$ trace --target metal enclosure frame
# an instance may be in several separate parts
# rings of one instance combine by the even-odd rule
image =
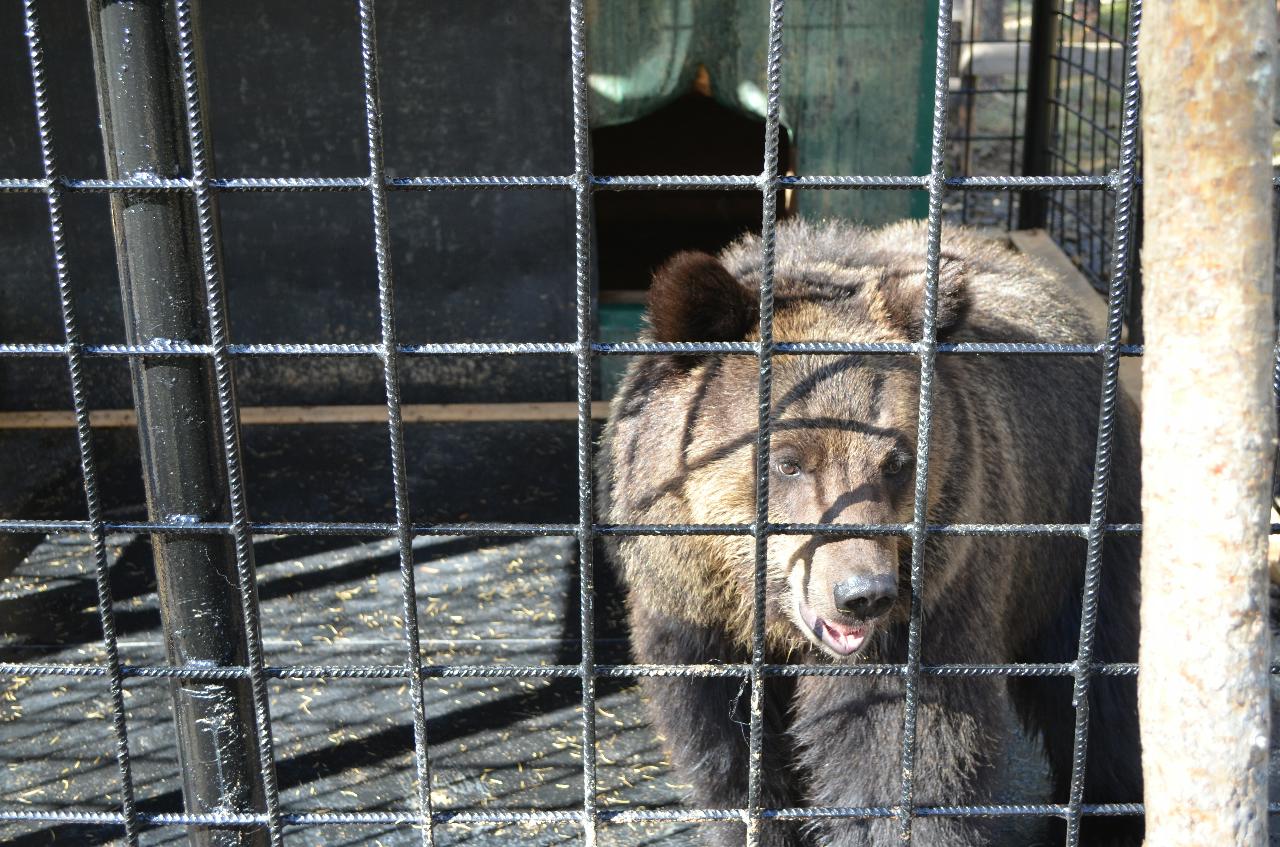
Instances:
[[[124,174],[85,180],[59,170],[47,104],[38,0],[22,0],[44,171],[36,177],[0,179],[0,191],[45,195],[65,336],[63,343],[0,344],[0,356],[62,358],[69,371],[88,520],[0,520],[0,533],[87,533],[93,538],[100,619],[108,659],[103,665],[0,663],[0,676],[107,677],[123,801],[113,813],[0,807],[0,820],[80,822],[119,827],[131,846],[144,828],[185,826],[264,832],[273,845],[284,842],[284,827],[395,822],[419,828],[423,844],[434,844],[433,826],[451,822],[563,821],[580,823],[586,844],[594,844],[598,827],[625,821],[746,821],[751,844],[767,820],[893,817],[909,844],[914,820],[927,816],[1035,816],[1064,818],[1074,847],[1083,815],[1142,815],[1142,804],[1086,805],[1082,797],[1090,681],[1098,674],[1136,675],[1136,664],[1100,664],[1092,656],[1101,552],[1108,536],[1140,534],[1138,524],[1108,524],[1105,519],[1121,356],[1141,356],[1142,346],[1122,342],[1134,243],[1138,113],[1136,52],[1142,0],[1131,0],[1118,169],[1102,175],[949,177],[944,172],[952,0],[938,1],[930,167],[927,175],[782,175],[778,168],[779,97],[785,35],[784,0],[770,2],[765,149],[761,173],[732,176],[611,176],[592,173],[587,118],[585,0],[570,0],[574,171],[562,176],[387,176],[383,163],[375,0],[357,0],[368,156],[368,174],[330,178],[214,177],[201,97],[203,85],[195,0],[178,0],[175,42],[182,112],[168,129],[188,145],[190,164],[187,174]],[[399,387],[399,363],[414,357],[531,355],[572,356],[577,364],[578,521],[571,523],[414,523],[410,520]],[[674,352],[751,356],[759,361],[756,517],[751,525],[598,525],[593,510],[591,391],[594,357]],[[394,315],[386,194],[393,191],[500,191],[535,189],[574,193],[576,338],[554,343],[399,343]],[[973,355],[1097,356],[1103,364],[1090,519],[1084,524],[929,524],[926,512],[936,356]],[[725,190],[749,188],[762,192],[763,256],[759,343],[602,343],[595,341],[591,269],[591,201],[595,192],[665,189]],[[1096,344],[938,342],[935,332],[943,196],[950,191],[1020,192],[1029,198],[1060,190],[1104,193],[1114,203],[1106,339]],[[842,354],[917,356],[921,373],[913,520],[891,525],[771,524],[768,520],[772,363],[774,355]],[[245,357],[369,357],[382,364],[396,518],[392,523],[254,522],[246,509],[232,365]],[[368,195],[375,243],[381,338],[361,344],[237,344],[228,335],[220,276],[216,198],[225,192],[359,192]],[[922,337],[910,343],[779,343],[772,338],[776,197],[779,190],[907,190],[927,193],[926,294]],[[562,536],[576,539],[579,552],[582,654],[577,664],[537,666],[431,665],[421,664],[411,542],[418,536]],[[593,542],[598,535],[718,534],[752,536],[756,550],[755,617],[751,662],[739,665],[663,666],[597,664],[594,649]],[[932,535],[1063,536],[1088,541],[1078,659],[1064,664],[924,665],[920,655],[924,540]],[[582,804],[580,810],[434,811],[422,681],[435,677],[543,677],[581,680]],[[596,786],[596,679],[665,675],[739,677],[750,681],[750,798],[743,809],[620,810],[598,806]],[[917,681],[923,676],[1059,676],[1073,679],[1076,716],[1073,777],[1067,802],[1041,805],[917,806],[914,799]],[[107,520],[99,506],[97,472],[82,370],[89,357],[201,362],[211,368],[214,388],[204,401],[217,436],[226,513],[215,519]],[[262,658],[251,546],[252,533],[360,536],[397,539],[402,583],[404,660],[400,665],[269,667]],[[275,781],[267,680],[312,678],[402,679],[408,682],[413,713],[418,808],[416,812],[295,813],[283,808]],[[909,652],[905,664],[778,665],[765,662],[763,613],[767,538],[775,534],[909,537],[912,541]],[[906,680],[900,795],[891,807],[764,809],[761,803],[762,692],[766,677],[896,675]],[[186,211],[185,237],[197,246],[207,334],[204,339],[136,339],[124,344],[81,343],[67,263],[61,199],[71,192],[109,193],[114,198],[161,195]],[[233,811],[144,814],[135,804],[123,694],[125,678],[245,683],[252,697],[241,728],[255,737],[263,803]],[[104,538],[115,530],[173,539],[230,540],[235,593],[247,650],[244,661],[154,666],[123,665],[119,659]],[[1033,89],[1047,89],[1046,77],[1033,75]]]

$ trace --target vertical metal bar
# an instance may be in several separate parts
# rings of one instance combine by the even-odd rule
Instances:
[[[1065,175],[1067,171],[1064,156],[1055,148],[1062,136],[1066,112],[1062,100],[1057,97],[1064,84],[1064,76],[1069,73],[1056,46],[1061,43],[1060,20],[1062,14],[1057,9],[1057,0],[1049,0],[1050,23],[1053,28],[1053,37],[1045,42],[1045,61],[1051,73],[1051,80],[1048,84],[1046,108],[1049,113],[1044,131],[1045,139],[1041,149],[1049,175]],[[1045,226],[1056,242],[1062,245],[1066,236],[1066,217],[1068,190],[1049,191],[1043,201],[1049,210]],[[1037,55],[1033,46],[1033,56]]]
[[[974,115],[977,99],[973,92],[979,86],[978,79],[972,69],[975,34],[978,27],[979,3],[975,0],[969,0],[965,4],[967,15],[967,31],[962,32],[961,41],[967,43],[970,53],[970,69],[961,75],[961,88],[967,92],[962,96],[964,125],[963,130],[963,151],[960,168],[963,176],[972,176],[972,144],[971,139],[974,133]],[[968,223],[969,199],[969,192],[961,192],[961,223]],[[983,32],[983,41],[989,41],[988,33]]]
[[[1109,49],[1109,40],[1105,39],[1097,32],[1084,28],[1081,37],[1081,96],[1084,100],[1085,76],[1089,77],[1088,109],[1089,113],[1088,126],[1089,142],[1087,146],[1088,166],[1081,169],[1096,173],[1099,147],[1106,148],[1106,134],[1098,129],[1098,102],[1099,84],[1102,78],[1100,63],[1104,46]],[[1092,192],[1087,195],[1087,202],[1090,213],[1090,224],[1094,223],[1095,210],[1101,219],[1098,229],[1105,227],[1107,219],[1107,192]],[[1090,37],[1094,47],[1092,71],[1088,70],[1088,49]],[[1096,265],[1100,267],[1105,258],[1099,253]],[[1097,239],[1090,238],[1091,254],[1096,244]],[[1096,22],[1098,29],[1102,27],[1100,10]],[[1081,127],[1085,126],[1083,105],[1081,111]],[[1111,91],[1107,86],[1103,86],[1104,96]],[[1103,161],[1109,168],[1109,161],[1104,156]],[[1108,53],[1107,62],[1110,70],[1110,57]],[[1102,144],[1097,143],[1101,134]],[[1096,264],[1091,257],[1090,265]],[[1109,11],[1114,14],[1114,6]]]
[[[1134,239],[1130,254],[1128,309],[1126,314],[1127,328],[1127,341],[1131,344],[1144,344],[1143,310],[1144,289],[1141,253],[1143,247],[1145,226],[1144,207],[1144,194],[1142,186],[1135,186],[1133,235]],[[1113,28],[1116,9],[1112,7],[1108,30]],[[1141,139],[1139,139],[1139,158],[1141,155]],[[1110,62],[1107,70],[1110,72]]]
[[[1267,555],[1275,418],[1271,379],[1273,348],[1272,116],[1277,12],[1269,0],[1226,4],[1205,0],[1162,0],[1149,10],[1142,55],[1144,187],[1151,200],[1144,251],[1148,339],[1143,382],[1143,590],[1139,686],[1148,843],[1168,847],[1214,844],[1260,847],[1268,843],[1267,817],[1271,693]],[[1223,174],[1230,174],[1231,190],[1223,191]]]
[[[1050,174],[1051,164],[1049,154],[1052,120],[1051,94],[1052,62],[1056,33],[1055,0],[1032,0],[1032,8],[1023,147],[1022,176],[1041,176]],[[1047,192],[1029,191],[1020,192],[1018,224],[1019,229],[1043,228],[1047,221],[1048,201]]]
[[[1015,11],[1016,29],[1014,41],[1015,47],[1015,69],[1013,89],[1011,100],[1010,144],[1008,170],[1009,175],[1016,174],[1018,133],[1018,105],[1019,89],[1023,90],[1025,97],[1024,81],[1020,47],[1023,41],[1023,25],[1022,20],[1023,0],[1017,0]],[[1011,193],[1006,201],[1006,230],[1013,230],[1015,220],[1015,199],[1021,212],[1021,198],[1016,198]],[[1023,140],[1025,154],[1026,139],[1024,135]]]
[[[1119,393],[1118,378],[1130,251],[1133,239],[1132,224],[1133,200],[1137,175],[1137,145],[1139,121],[1139,91],[1137,67],[1137,43],[1142,13],[1142,0],[1131,0],[1128,38],[1126,49],[1126,71],[1119,168],[1113,175],[1116,193],[1113,249],[1111,255],[1108,304],[1108,319],[1103,358],[1101,393],[1089,523],[1087,533],[1087,551],[1082,600],[1082,616],[1077,660],[1075,664],[1073,701],[1076,715],[1073,746],[1073,764],[1067,815],[1067,846],[1078,847],[1088,739],[1089,696],[1101,572],[1101,560],[1111,467],[1112,447]]]
[[[216,202],[206,183],[212,176],[212,153],[207,149],[203,94],[200,83],[203,72],[202,42],[192,0],[176,0],[175,4],[182,96],[192,168],[192,187],[199,236],[200,264],[216,388],[216,399],[235,562],[235,584],[239,598],[257,742],[257,777],[268,819],[266,835],[274,847],[283,844],[282,814],[275,770],[273,737],[264,661],[251,532],[245,497],[233,365],[228,352],[229,338],[222,280],[219,220]],[[233,843],[258,843],[264,840],[262,829],[254,830]]]
[[[936,66],[927,229],[925,293],[923,307],[922,336],[918,344],[920,379],[916,467],[911,535],[912,547],[910,570],[910,603],[901,760],[901,789],[897,812],[903,844],[911,844],[914,813],[914,782],[923,601],[923,560],[927,534],[927,493],[936,353],[936,326],[939,261],[941,250],[942,204],[945,191],[945,155],[948,76],[944,57],[950,52],[951,0],[940,0],[936,35],[939,60]]]
[[[387,209],[375,14],[372,0],[359,0],[358,9],[360,31],[366,129],[369,163],[369,187],[375,247],[384,383],[402,595],[406,666],[410,673],[410,693],[413,711],[414,744],[421,841],[427,847],[434,844],[433,814],[431,796],[431,774],[423,689],[423,674],[412,545],[413,533],[405,464],[402,414],[398,370],[399,360],[394,309],[395,305]]]
[[[762,267],[759,297],[759,337],[758,425],[756,451],[756,490],[755,517],[752,529],[754,545],[754,581],[752,655],[750,672],[748,805],[746,818],[748,847],[753,847],[761,842],[763,794],[762,783],[765,642],[769,522],[770,436],[771,429],[774,286],[776,247],[779,142],[783,20],[785,0],[771,0],[766,78],[767,94],[764,159],[759,184],[762,194]],[[938,60],[946,65],[945,54]]]
[[[594,847],[597,841],[596,698],[594,616],[593,519],[591,453],[591,410],[594,321],[590,272],[591,240],[591,166],[589,142],[585,7],[583,0],[570,0],[570,28],[575,217],[576,378],[579,520],[578,533],[580,584],[583,798],[582,821],[585,847]]]
[[[1089,170],[1083,167],[1082,140],[1086,127],[1084,117],[1085,61],[1084,38],[1088,31],[1076,13],[1083,15],[1088,14],[1087,8],[1073,0],[1072,13],[1068,19],[1069,25],[1064,39],[1075,85],[1073,91],[1060,92],[1074,121],[1074,150],[1073,170],[1076,175]],[[1086,242],[1085,231],[1090,233],[1100,230],[1094,215],[1094,193],[1076,194],[1075,216],[1077,244],[1086,244],[1090,267],[1101,268],[1101,262],[1093,259],[1099,242],[1091,237]],[[1073,92],[1076,96],[1075,108],[1071,108],[1069,98]],[[1068,147],[1064,142],[1064,153]]]
[[[130,358],[150,519],[168,521],[226,520],[229,503],[234,536],[152,536],[157,587],[169,661],[174,665],[257,666],[256,680],[175,681],[172,686],[186,808],[193,812],[251,812],[262,806],[267,776],[259,765],[271,755],[246,728],[256,712],[260,731],[265,731],[265,688],[256,636],[251,634],[254,612],[227,590],[228,585],[252,586],[252,556],[239,481],[220,460],[215,408],[231,412],[231,439],[235,438],[234,411],[228,409],[230,368],[214,302],[208,302],[210,324],[206,327],[201,290],[200,248],[187,196],[183,194],[111,194],[111,206],[128,342],[141,343],[158,340],[201,343],[208,331],[221,356],[215,355],[216,376],[205,358]],[[128,3],[89,0],[88,5],[108,177],[181,178],[186,152],[177,108],[181,95],[173,64],[164,4],[158,0]],[[193,826],[188,829],[193,844],[265,844],[261,828]],[[209,277],[211,256],[206,255],[204,298],[209,298],[218,281]],[[207,195],[198,205],[203,237],[208,209]]]
[[[80,336],[72,295],[61,203],[61,190],[50,119],[44,68],[44,59],[36,0],[23,0],[24,20],[44,178],[49,182],[46,194],[52,251],[66,347],[66,356],[87,514],[92,542],[99,617],[110,680],[110,708],[117,766],[121,784],[121,807],[127,844],[136,847],[138,843],[138,823],[123,695],[123,680],[116,631],[102,511],[98,490],[96,461],[81,366]]]

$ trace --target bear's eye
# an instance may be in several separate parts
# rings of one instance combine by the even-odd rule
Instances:
[[[906,468],[910,461],[910,456],[904,452],[895,450],[886,458],[882,466],[882,472],[886,475],[892,476],[900,473]]]
[[[797,460],[789,458],[779,459],[776,465],[778,472],[785,476],[792,477],[798,475],[801,469],[800,463]]]

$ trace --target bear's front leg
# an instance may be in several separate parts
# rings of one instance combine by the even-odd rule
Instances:
[[[681,781],[688,784],[689,803],[701,808],[744,808],[748,801],[748,778],[750,685],[738,677],[640,677],[640,682],[653,726],[665,740],[664,746]],[[657,613],[632,611],[632,646],[638,662],[650,664],[738,663],[746,660],[721,633]],[[766,809],[793,806],[797,795],[790,784],[790,758],[784,724],[791,690],[790,680],[769,680],[766,691],[762,803]],[[711,823],[698,826],[707,841],[726,847],[741,847],[745,842],[745,824]],[[760,847],[794,847],[801,844],[794,823],[765,820]]]
[[[804,677],[797,686],[792,732],[809,788],[808,802],[815,806],[862,807],[894,807],[900,802],[902,782],[902,747],[905,685],[901,678],[845,677]],[[1003,740],[990,733],[1002,706],[998,679],[919,679],[914,777],[914,806],[990,804]],[[913,820],[913,843],[934,847],[977,847],[991,843],[992,823],[979,818],[930,817]],[[868,847],[898,843],[901,821],[891,817],[866,820],[830,819],[820,822],[821,843],[835,847]]]

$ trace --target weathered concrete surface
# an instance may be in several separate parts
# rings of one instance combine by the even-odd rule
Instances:
[[[577,560],[573,539],[419,538],[413,547],[425,662],[433,664],[573,664],[578,658]],[[432,679],[425,685],[436,810],[573,809],[582,803],[581,704],[577,679]],[[404,680],[289,679],[269,683],[281,799],[289,811],[394,811],[414,808],[413,731]],[[266,662],[273,666],[398,664],[402,657],[398,558],[393,540],[258,537],[256,546]],[[120,789],[113,762],[107,682],[103,677],[0,677],[0,804],[10,808],[110,811],[118,809]],[[103,652],[94,609],[93,560],[86,536],[71,534],[45,540],[0,587],[0,661],[102,663]],[[597,782],[602,809],[680,807],[687,787],[672,773],[631,679],[598,680]],[[181,784],[167,687],[158,680],[132,679],[126,683],[126,706],[138,801],[144,812],[179,811]],[[116,533],[107,540],[122,660],[132,666],[165,663],[149,543],[142,537]],[[581,845],[583,831],[574,823],[514,825],[441,824],[436,827],[437,844],[476,847]],[[0,822],[0,845],[123,845],[120,827],[51,822]],[[287,828],[288,845],[420,845],[417,832],[407,825],[339,825]],[[711,824],[610,823],[600,829],[600,847],[697,846]],[[1043,756],[1031,740],[1021,737],[996,800],[1013,804],[1049,801]],[[596,656],[603,664],[628,662],[621,598],[600,569]],[[1012,818],[997,844],[1048,844],[1043,820]],[[183,827],[146,830],[143,845],[184,844]],[[989,731],[1017,733],[1017,727],[996,717]]]
[[[1270,0],[1228,4],[1206,0],[1163,0],[1149,5],[1141,39],[1144,122],[1144,303],[1146,342],[1143,387],[1144,552],[1140,700],[1149,846],[1263,845],[1267,838],[1268,662],[1267,531],[1274,431],[1270,377],[1272,349],[1271,108],[1276,8]]]

